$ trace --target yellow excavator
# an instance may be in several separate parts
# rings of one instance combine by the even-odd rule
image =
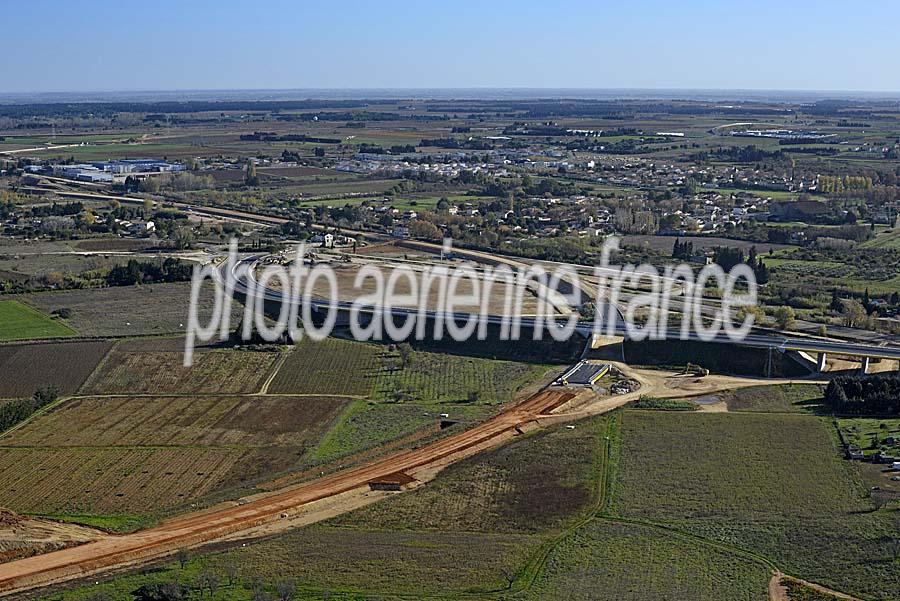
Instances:
[[[689,374],[698,377],[704,377],[709,375],[709,370],[698,365],[688,362],[685,368],[682,373],[684,376]]]

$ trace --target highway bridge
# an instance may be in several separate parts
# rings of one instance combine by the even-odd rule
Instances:
[[[765,349],[781,353],[800,352],[815,356],[818,370],[823,371],[828,354],[861,358],[863,373],[868,368],[870,359],[900,360],[900,347],[895,347],[798,336],[773,335],[768,333],[752,332],[740,340],[734,340],[721,331],[710,340],[691,330],[683,337],[681,330],[672,328],[666,332],[662,340],[684,340],[714,344],[726,344]],[[231,269],[227,269],[228,263],[224,261],[216,272],[221,283],[233,286],[236,293],[245,296],[252,290],[256,298],[277,305],[284,302],[308,303],[315,314],[325,315],[328,311],[335,310],[348,316],[355,303],[347,301],[297,297],[289,298],[282,291],[261,286],[254,280],[252,284],[247,280],[253,277],[254,267],[262,257],[252,256],[233,263]],[[484,321],[489,324],[503,326],[510,318],[498,315],[480,315],[467,312],[447,312],[396,307],[384,307],[372,305],[357,306],[358,313],[383,316],[388,313],[399,322],[403,319],[423,317],[428,320],[455,320],[461,324],[473,318]],[[523,316],[518,319],[522,330],[564,328],[566,319],[553,320],[547,317]],[[590,321],[578,321],[574,331],[588,340],[587,344],[591,345],[594,334],[594,324]],[[620,313],[613,329],[615,336],[630,339],[630,333]],[[599,311],[604,309],[598,304]]]

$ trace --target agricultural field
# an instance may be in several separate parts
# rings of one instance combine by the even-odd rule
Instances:
[[[808,411],[816,406],[823,396],[823,387],[816,384],[786,384],[782,385],[774,385],[754,386],[742,388],[717,395],[725,401],[729,411],[779,412],[801,412]]]
[[[538,366],[519,363],[422,351],[413,351],[411,362],[397,369],[390,366],[379,371],[375,383],[373,394],[378,398],[389,398],[398,392],[417,400],[436,402],[467,402],[471,400],[483,403],[493,404],[511,401],[518,390],[541,376],[548,366]]]
[[[879,231],[876,236],[872,239],[864,242],[859,245],[860,248],[869,249],[900,249],[900,229],[894,228]]]
[[[304,393],[354,395],[379,400],[402,400],[433,403],[474,402],[493,404],[512,400],[517,391],[538,378],[547,370],[547,366],[526,364],[409,349],[407,359],[393,346],[329,338],[320,342],[305,340],[296,345],[272,382],[270,392],[299,394]]]
[[[236,601],[250,600],[254,583],[259,583],[273,596],[280,582],[294,590],[296,600],[427,598],[474,594],[476,598],[493,598],[488,591],[502,592],[509,585],[505,575],[513,572],[536,548],[540,541],[528,536],[430,532],[403,533],[338,529],[321,526],[312,526],[280,536],[252,542],[232,550],[191,558],[183,568],[176,562],[134,574],[118,576],[111,580],[44,597],[48,601],[87,601],[105,593],[112,599],[130,599],[130,593],[145,584],[181,581],[190,586],[201,574],[213,573],[219,575],[220,585],[215,598]],[[362,591],[378,591],[376,597]]]
[[[111,353],[85,386],[85,391],[98,394],[185,394],[250,393],[259,392],[279,356],[277,352],[228,349],[223,350],[195,349],[192,367],[184,367],[183,343],[180,339],[138,340],[118,342]]]
[[[632,519],[647,520],[767,557],[786,572],[842,591],[873,597],[896,598],[900,593],[900,572],[893,567],[882,538],[897,534],[889,510],[875,510],[852,463],[842,460],[835,433],[824,419],[809,415],[776,414],[700,413],[627,411],[622,422],[622,442],[614,508],[616,514]]]
[[[772,280],[786,286],[796,286],[801,285],[822,291],[828,291],[836,288],[861,293],[867,290],[874,295],[888,295],[900,288],[900,278],[892,266],[876,266],[859,262],[855,263],[830,260],[809,260],[794,258],[792,254],[777,253],[774,258],[764,258],[766,264],[772,271]]]
[[[101,161],[119,159],[156,158],[163,156],[173,159],[195,156],[198,149],[188,144],[160,143],[156,142],[138,143],[125,143],[111,142],[100,144],[57,149],[49,148],[38,153],[41,158],[47,160],[65,160],[71,157],[77,162]]]
[[[328,462],[340,458],[353,457],[359,454],[369,455],[388,445],[397,443],[410,442],[437,435],[439,428],[440,414],[445,413],[461,427],[471,427],[490,416],[491,408],[481,405],[394,403],[379,403],[355,399],[348,406],[319,444],[307,458],[315,464]]]
[[[690,538],[652,527],[597,519],[589,522],[552,550],[540,576],[524,598],[531,599],[570,599],[577,600],[614,599],[618,601],[663,601],[675,599],[690,599],[768,601],[767,585],[771,572],[765,565],[752,562],[736,553],[706,545]]]
[[[219,574],[222,599],[247,599],[249,584],[259,580],[270,592],[289,579],[298,599],[371,598],[473,596],[480,599],[546,598],[654,600],[691,598],[764,601],[770,567],[742,553],[643,524],[633,524],[595,514],[609,499],[607,485],[616,462],[609,462],[607,437],[618,440],[615,414],[581,422],[573,430],[560,427],[530,435],[447,468],[432,483],[407,493],[392,497],[321,524],[259,540],[241,547],[190,558],[184,566],[170,562],[143,573],[111,577],[108,581],[51,597],[63,601],[87,599],[87,594],[127,592],[150,582],[193,582],[199,573]]]
[[[0,373],[5,374],[0,380],[0,398],[30,397],[37,389],[50,385],[55,386],[59,394],[66,395],[75,393],[82,385],[109,351],[113,343],[105,341],[73,341],[48,343],[0,345]]]
[[[17,301],[9,300],[0,301],[0,342],[7,341],[47,338],[69,337],[75,335],[75,331],[61,322],[41,313],[34,309]]]
[[[227,482],[229,473],[247,451],[231,448],[194,448],[172,447],[167,448],[127,447],[52,448],[2,447],[0,451],[0,481],[3,489],[0,493],[0,505],[22,513],[42,515],[120,515],[147,514],[196,500]]]
[[[126,238],[109,237],[107,238],[97,238],[80,240],[75,243],[75,247],[80,251],[103,252],[123,252],[127,251],[132,252],[144,250],[151,248],[156,244],[150,240]]]
[[[599,418],[584,423],[572,430],[560,428],[530,436],[449,466],[435,482],[409,493],[361,509],[332,521],[335,525],[394,530],[432,530],[491,533],[537,533],[560,529],[573,519],[585,513],[595,504],[603,475],[599,470],[600,453],[609,425],[609,419]],[[559,461],[559,454],[565,448],[566,461]]]
[[[49,243],[41,242],[36,244],[22,244],[0,247],[0,270],[26,277],[45,277],[51,280],[61,278],[63,274],[75,275],[83,277],[99,270],[105,270],[128,261],[128,257],[99,254],[86,255],[73,252],[71,247],[54,242]]]
[[[19,512],[58,516],[83,516],[73,520],[85,523],[117,516],[152,516],[212,495],[218,498],[253,492],[255,483],[279,475],[298,466],[304,454],[315,446],[343,409],[346,401],[335,398],[234,396],[189,396],[181,397],[92,397],[70,399],[0,438],[0,505]]]
[[[299,393],[336,394],[358,396],[368,396],[372,388],[372,382],[385,347],[335,338],[328,338],[316,343],[305,338],[294,346],[283,365],[279,369],[270,386],[270,393]]]
[[[249,396],[182,396],[178,397],[81,397],[69,400],[19,429],[12,438],[5,441],[6,446],[46,447],[133,446],[219,446],[252,447],[279,446],[304,447],[317,440],[341,412],[346,402],[340,399],[313,397]]]
[[[420,489],[389,498],[331,521],[252,542],[227,551],[211,553],[192,558],[184,567],[170,563],[142,574],[113,577],[107,582],[52,597],[67,600],[86,599],[86,592],[128,592],[147,582],[164,582],[207,571],[222,574],[222,598],[247,600],[249,583],[258,578],[272,590],[276,582],[293,579],[300,599],[380,597],[384,598],[472,595],[476,598],[504,598],[511,585],[520,589],[519,573],[546,544],[548,528],[560,528],[596,502],[600,472],[598,447],[610,424],[605,417],[586,422],[574,431],[563,428],[527,436],[501,448],[460,462],[446,469],[437,480]],[[565,451],[571,460],[566,468],[557,472],[558,457]],[[232,583],[224,575],[230,565],[239,566]],[[483,480],[486,470],[496,479]],[[403,527],[395,528],[394,523],[404,520]]]
[[[189,282],[151,284],[149,285],[45,292],[23,295],[24,301],[47,314],[66,307],[71,310],[71,316],[63,322],[86,336],[156,335],[182,333],[186,330],[191,288]],[[210,290],[200,294],[198,307],[201,323],[206,323],[213,311],[213,297]],[[241,303],[233,302],[231,316],[233,327],[237,327],[243,310]]]

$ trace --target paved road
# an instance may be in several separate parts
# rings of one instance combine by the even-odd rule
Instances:
[[[719,333],[710,340],[706,340],[694,331],[690,331],[684,339],[679,329],[671,329],[666,332],[664,339],[727,344],[758,348],[769,348],[780,352],[793,351],[803,351],[811,353],[829,353],[863,357],[900,360],[900,347],[890,347],[873,344],[774,335],[761,333],[751,333],[741,340],[733,340],[724,333]],[[240,294],[246,294],[249,289],[247,279],[235,274],[243,267],[253,266],[261,257],[253,256],[236,263],[233,270],[228,271],[224,262],[219,272]],[[351,302],[307,299],[315,312],[327,312],[331,306],[343,311],[349,311],[355,304]],[[459,312],[424,311],[425,318],[464,321],[472,317],[471,313]],[[285,296],[282,291],[257,286],[253,286],[258,298],[277,303],[284,302]],[[554,327],[563,328],[563,322],[547,326],[546,319],[531,317],[521,317],[521,327],[530,329],[536,327]],[[399,318],[422,315],[418,309],[390,307],[390,315]],[[614,330],[616,336],[629,337],[630,333],[619,315]],[[593,324],[581,322],[575,327],[578,332],[587,337],[593,333]],[[483,317],[490,325],[501,325],[505,322],[503,316],[489,315]],[[387,308],[373,306],[361,307],[361,313],[388,313]],[[294,302],[307,300],[297,297]],[[246,272],[252,274],[252,268]]]

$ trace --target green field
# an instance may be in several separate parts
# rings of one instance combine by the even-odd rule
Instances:
[[[294,347],[272,382],[270,392],[301,394],[307,393],[351,395],[379,401],[410,401],[422,403],[468,403],[495,404],[511,401],[518,390],[539,379],[548,370],[546,366],[410,349],[406,359],[395,345],[383,345],[331,338],[318,342],[305,339]]]
[[[836,421],[847,444],[855,446],[865,454],[874,454],[880,450],[891,451],[900,455],[900,444],[889,446],[885,443],[885,438],[892,437],[896,440],[900,440],[900,419],[852,418],[841,418]]]
[[[748,562],[745,557],[727,550],[710,547],[693,539],[655,528],[606,520],[593,520],[578,530],[551,552],[540,578],[524,597],[535,600],[552,599],[638,601],[655,601],[699,599],[722,601],[767,601],[766,586],[770,571],[763,565]]]
[[[713,414],[672,412],[627,411],[623,420],[621,460],[614,507],[619,515],[660,524],[758,554],[774,562],[785,572],[850,593],[895,599],[900,593],[900,575],[882,538],[896,535],[890,510],[875,511],[853,465],[843,460],[833,431],[825,420],[811,415],[734,413]]]
[[[323,463],[360,454],[368,454],[386,445],[402,444],[406,446],[436,436],[438,432],[439,415],[444,412],[459,424],[457,428],[470,427],[490,416],[490,408],[480,405],[470,406],[403,403],[377,403],[358,400],[351,402],[310,456],[314,463]]]
[[[6,341],[32,339],[64,337],[74,336],[76,332],[68,326],[43,314],[32,308],[17,301],[0,301],[0,341]]]
[[[718,395],[727,403],[729,411],[784,412],[803,412],[814,406],[821,398],[823,394],[822,386],[815,384],[786,384],[782,385],[774,385],[754,386],[742,388]]]

